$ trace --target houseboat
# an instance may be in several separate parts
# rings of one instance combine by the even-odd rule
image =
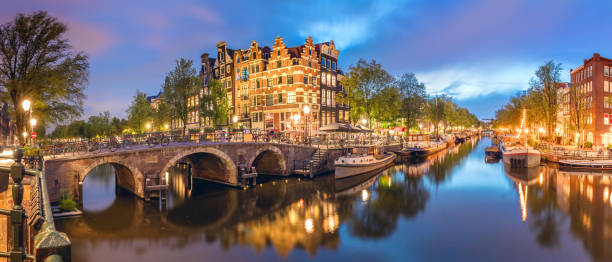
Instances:
[[[509,165],[514,168],[526,168],[538,166],[540,165],[541,156],[539,151],[529,146],[525,143],[521,143],[513,138],[512,137],[508,137],[501,143],[500,148],[502,153],[502,157],[505,164]]]
[[[396,157],[396,155],[392,153],[384,153],[382,149],[378,147],[372,147],[368,148],[353,148],[353,152],[340,157],[334,162],[335,168],[335,178],[340,179],[371,172],[379,170],[393,163],[393,161]],[[367,152],[359,152],[365,149],[367,149]]]
[[[409,134],[407,139],[403,146],[402,150],[397,150],[393,152],[400,156],[421,156],[419,157],[427,156],[445,149],[448,145],[447,141],[441,140],[431,140],[430,135],[426,134]]]

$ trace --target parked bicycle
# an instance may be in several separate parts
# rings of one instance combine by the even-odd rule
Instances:
[[[169,142],[170,144],[170,139],[167,135],[163,134],[159,135],[157,135],[148,137],[146,141],[146,143],[150,148],[160,145],[163,147],[168,146]]]

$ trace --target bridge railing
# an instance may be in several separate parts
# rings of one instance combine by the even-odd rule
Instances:
[[[333,147],[386,145],[400,142],[399,138],[387,137],[372,137],[374,136],[363,137],[339,138],[335,136],[313,136],[305,137],[303,133],[289,132],[270,132],[251,130],[244,130],[242,131],[219,131],[188,134],[184,135],[180,134],[167,132],[149,133],[138,135],[112,136],[106,138],[58,140],[46,140],[40,150],[38,150],[38,154],[47,156],[68,155],[73,155],[87,153],[95,153],[110,152],[133,149],[134,148],[161,147],[171,145],[206,144],[211,143],[256,142],[264,142],[286,144],[294,144]]]
[[[9,175],[12,181],[11,191],[13,203],[12,210],[0,209],[0,214],[7,215],[11,225],[9,231],[4,233],[11,238],[10,249],[4,252],[0,252],[0,257],[9,258],[11,262],[28,260],[41,261],[71,261],[71,243],[66,234],[56,231],[43,167],[42,156],[39,160],[41,164],[38,169],[30,169],[22,164],[23,150],[18,148],[12,156],[0,155],[0,183],[4,190],[8,189]],[[25,176],[31,177],[30,194],[26,210],[22,205],[24,192],[23,183]]]

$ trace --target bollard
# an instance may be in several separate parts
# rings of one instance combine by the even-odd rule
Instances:
[[[23,261],[25,256],[24,248],[23,244],[24,240],[24,231],[23,222],[25,217],[25,213],[22,205],[23,195],[23,189],[22,182],[25,172],[23,164],[21,162],[23,155],[23,149],[17,149],[14,154],[15,161],[10,168],[10,175],[13,181],[12,190],[13,206],[10,212],[12,239],[12,248],[10,254],[10,258],[12,262],[19,261]]]

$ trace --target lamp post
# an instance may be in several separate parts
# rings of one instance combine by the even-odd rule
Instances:
[[[309,134],[310,124],[308,120],[310,111],[310,107],[307,105],[305,105],[303,109],[304,110],[306,125],[305,124],[306,133],[305,131],[307,139],[309,139],[310,133]]]
[[[34,146],[34,139],[33,135],[34,131],[34,128],[37,122],[38,121],[34,118],[31,118],[30,120],[30,124],[32,133],[31,140],[31,145]]]
[[[238,122],[238,116],[236,115],[234,115],[232,119],[232,121],[234,125],[234,129],[238,128],[236,127],[236,123]]]
[[[25,99],[22,103],[22,105],[24,112],[28,113],[28,122],[31,117],[31,102],[27,99]],[[28,134],[24,135],[24,143],[27,143],[27,135]],[[27,123],[26,125],[25,123],[25,132],[23,133],[28,133]]]

